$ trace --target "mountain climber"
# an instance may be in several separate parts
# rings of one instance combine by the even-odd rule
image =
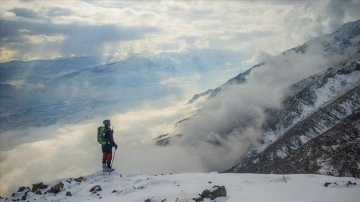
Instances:
[[[113,170],[111,166],[112,166],[112,147],[115,147],[115,151],[118,147],[117,144],[114,142],[113,135],[114,130],[110,128],[111,124],[110,120],[104,120],[103,123],[105,127],[105,136],[104,136],[107,141],[107,143],[103,145],[102,146],[103,157],[102,162],[104,171],[105,170],[109,170],[109,171]]]

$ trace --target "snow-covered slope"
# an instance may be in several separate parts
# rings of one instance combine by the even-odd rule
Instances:
[[[310,47],[317,46],[318,49],[320,49],[322,54],[329,59],[332,60],[341,55],[346,55],[348,51],[358,52],[360,44],[360,21],[355,21],[347,23],[342,26],[336,31],[330,34],[314,38],[305,43],[304,44],[286,51],[281,54],[284,55],[294,52],[297,53],[305,53],[309,51]],[[203,96],[208,96],[212,97],[217,95],[221,91],[227,88],[229,85],[246,83],[246,77],[248,77],[250,73],[253,69],[258,68],[264,66],[266,62],[262,62],[252,67],[246,71],[240,73],[236,76],[230,79],[224,84],[214,89],[210,89],[205,92],[200,93],[195,95],[189,102],[193,102]],[[332,56],[336,56],[335,58],[331,59]]]
[[[0,201],[11,201],[15,200],[34,201],[96,201],[111,202],[115,201],[138,202],[188,202],[192,201],[233,202],[245,201],[260,202],[282,202],[297,201],[316,202],[320,201],[333,202],[357,202],[360,197],[360,183],[359,179],[347,177],[336,177],[313,175],[281,175],[249,174],[241,174],[197,173],[171,174],[152,176],[135,173],[122,177],[115,171],[111,175],[105,174],[101,171],[87,176],[57,180],[49,183],[37,183],[31,187],[22,187],[9,198],[2,198]]]
[[[218,88],[195,95],[190,102],[195,102],[199,97],[206,96],[211,98],[196,115],[182,122],[185,133],[187,127],[193,125],[200,119],[207,119],[212,122],[207,125],[217,125],[221,122],[222,126],[206,128],[202,140],[225,146],[228,139],[244,136],[248,130],[260,131],[248,136],[247,145],[252,145],[242,159],[229,171],[234,172],[284,173],[312,173],[360,177],[360,159],[353,156],[359,155],[359,122],[356,121],[360,107],[360,21],[346,23],[333,33],[315,38],[301,45],[276,56],[270,56],[263,62],[240,74]],[[316,146],[321,146],[324,150],[318,150]],[[213,121],[210,114],[216,114]],[[345,145],[352,145],[350,151]],[[250,140],[256,136],[257,141]],[[243,146],[241,140],[237,145]],[[338,155],[332,157],[329,153]],[[321,141],[314,139],[320,137]],[[197,128],[196,131],[204,132]],[[303,152],[308,154],[299,155]],[[344,159],[348,160],[344,164]],[[282,91],[278,89],[287,89]],[[309,152],[303,149],[307,148]],[[298,164],[301,160],[302,164]]]
[[[359,159],[351,157],[359,155],[360,125],[359,121],[360,99],[360,53],[356,53],[338,65],[330,68],[324,72],[313,76],[294,85],[293,88],[294,94],[285,100],[283,108],[268,111],[269,117],[264,125],[264,132],[260,139],[261,144],[253,147],[248,156],[241,165],[237,166],[233,171],[238,172],[255,172],[308,173],[318,173],[345,176],[351,176],[360,177]],[[328,148],[314,154],[319,146]],[[300,159],[308,158],[307,163],[299,164]],[[313,144],[317,137],[328,140],[316,141],[319,144]],[[348,144],[352,144],[353,149],[345,151]],[[337,153],[336,158],[328,153]],[[286,169],[284,168],[291,164],[295,165]],[[346,159],[346,164],[342,162]],[[327,134],[332,134],[331,137]]]

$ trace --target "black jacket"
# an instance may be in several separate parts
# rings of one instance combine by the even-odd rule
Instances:
[[[102,145],[102,152],[105,153],[112,153],[112,147],[117,147],[117,145],[114,141],[113,136],[113,130],[109,127],[106,126],[105,137],[108,141],[108,144]]]

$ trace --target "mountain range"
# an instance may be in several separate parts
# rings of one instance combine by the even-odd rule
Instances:
[[[179,83],[195,86],[200,83],[210,84],[217,80],[221,83],[226,71],[232,72],[238,70],[243,59],[236,56],[237,52],[220,50],[195,50],[183,53],[165,53],[150,57],[144,57],[135,55],[122,61],[107,62],[99,57],[83,57],[63,58],[52,60],[16,61],[0,63],[0,95],[1,99],[0,112],[0,131],[2,132],[14,129],[46,126],[57,123],[75,123],[95,117],[100,114],[104,116],[123,112],[142,105],[147,105],[151,102],[162,100],[163,103],[170,97],[179,100],[183,99],[183,90]],[[223,76],[218,76],[221,71]],[[217,58],[210,61],[210,58]]]

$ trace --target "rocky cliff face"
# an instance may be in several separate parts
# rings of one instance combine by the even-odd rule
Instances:
[[[312,173],[339,176],[348,176],[359,177],[360,175],[359,163],[360,147],[360,112],[358,109],[356,112],[341,121],[330,129],[303,144],[300,143],[300,139],[298,136],[299,145],[294,147],[281,140],[274,142],[273,146],[257,154],[252,158],[248,158],[244,163],[234,167],[229,171],[234,172],[245,172],[268,173]],[[282,150],[281,149],[286,150],[283,155],[283,158],[275,155],[273,152]],[[294,134],[294,141],[297,137]],[[275,148],[281,148],[277,150]]]

